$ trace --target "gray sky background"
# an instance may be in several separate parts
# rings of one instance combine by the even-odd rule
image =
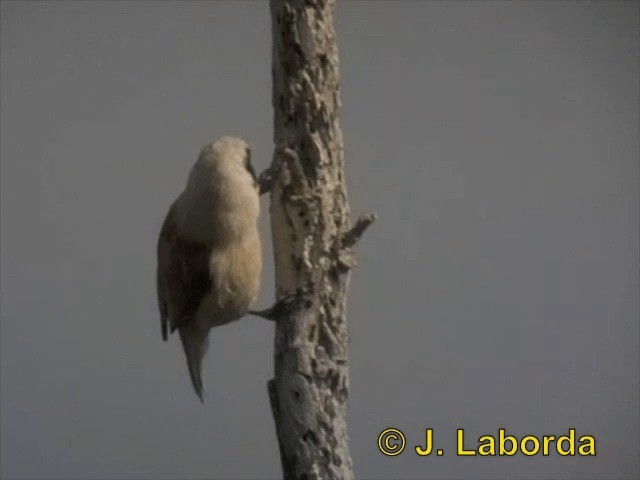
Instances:
[[[381,217],[359,245],[360,267],[354,271],[349,306],[352,344],[349,428],[357,478],[638,478],[639,472],[639,131],[638,2],[340,2],[336,15],[342,66],[343,125],[352,212],[375,210]],[[1,474],[3,478],[277,478],[282,474],[265,386],[272,373],[273,325],[251,317],[215,330],[206,364],[207,404],[200,405],[191,388],[178,338],[162,343],[155,296],[155,243],[165,211],[182,188],[200,147],[224,133],[238,134],[252,143],[257,169],[266,167],[271,157],[270,42],[268,2],[1,2]],[[465,428],[470,440],[503,427],[513,434],[565,434],[570,426],[596,437],[598,457],[458,457],[454,455],[455,428]],[[377,435],[388,425],[402,429],[410,440],[404,455],[389,459],[377,451]],[[267,263],[259,305],[268,306],[273,301],[273,273],[267,215],[262,218]],[[410,452],[431,426],[446,456],[422,458]]]

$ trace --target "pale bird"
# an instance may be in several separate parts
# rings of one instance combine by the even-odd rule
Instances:
[[[162,337],[166,342],[169,332],[178,329],[186,357],[191,381],[198,397],[203,401],[202,361],[207,350],[209,331],[212,327],[225,324],[244,316],[258,296],[262,263],[261,245],[257,223],[259,212],[259,189],[251,163],[250,150],[245,141],[234,137],[224,136],[201,150],[197,161],[190,172],[186,187],[171,206],[164,221],[158,243],[157,289],[161,319]]]

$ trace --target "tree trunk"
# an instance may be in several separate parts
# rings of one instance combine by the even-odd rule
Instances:
[[[351,248],[374,217],[365,215],[350,229],[345,185],[342,137],[340,127],[339,63],[333,23],[334,0],[270,0],[272,28],[274,132],[275,146],[270,210],[275,262],[276,296],[280,298],[301,291],[306,303],[305,307],[292,310],[278,319],[275,338],[275,378],[269,382],[269,394],[276,427],[285,479],[351,479],[353,475],[347,435],[346,411],[349,388],[348,365],[348,334],[346,320],[346,299],[349,271],[355,264]]]

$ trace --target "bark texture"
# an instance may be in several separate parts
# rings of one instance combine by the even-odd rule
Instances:
[[[276,272],[276,294],[279,299],[296,292],[304,295],[306,306],[287,313],[277,321],[275,341],[275,378],[269,382],[269,393],[280,448],[284,479],[351,479],[353,475],[347,435],[346,411],[349,388],[348,363],[348,334],[346,320],[346,297],[349,271],[355,264],[351,248],[374,216],[363,216],[354,227],[350,227],[344,175],[343,144],[339,121],[340,106],[338,53],[333,22],[334,0],[270,0],[273,42],[273,98],[276,148],[274,154],[270,209]]]

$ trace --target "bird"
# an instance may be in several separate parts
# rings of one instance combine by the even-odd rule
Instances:
[[[202,363],[208,348],[210,328],[229,323],[246,315],[258,296],[262,266],[261,242],[258,227],[260,208],[259,186],[251,161],[251,151],[247,143],[238,137],[224,136],[214,142],[204,146],[190,172],[184,189],[170,207],[161,228],[157,246],[157,287],[162,339],[166,342],[170,332],[178,331],[186,358],[191,383],[200,401],[204,403],[205,389],[202,378]]]

